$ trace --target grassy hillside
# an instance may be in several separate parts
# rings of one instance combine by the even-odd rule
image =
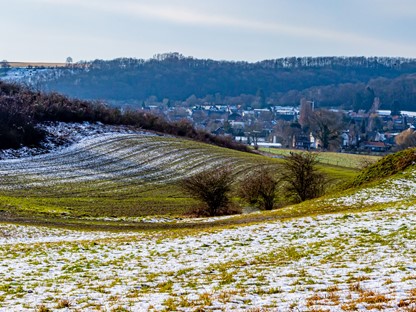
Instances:
[[[214,168],[225,165],[232,168],[236,179],[260,165],[266,165],[277,172],[281,160],[232,150],[178,138],[152,135],[114,133],[94,136],[61,151],[34,157],[0,161],[0,208],[3,218],[13,219],[17,217],[62,220],[74,219],[117,220],[140,221],[142,217],[154,215],[170,216],[183,214],[196,204],[194,200],[183,194],[176,184],[179,179],[205,169]],[[325,170],[332,177],[336,178],[335,184],[349,182],[355,178],[356,171],[345,168],[326,166]]]
[[[416,307],[415,247],[416,233],[416,173],[411,167],[387,179],[270,212],[229,218],[221,223],[204,219],[205,227],[148,231],[83,231],[41,226],[0,223],[0,311],[42,311],[52,309],[122,311],[187,311],[223,310],[232,311],[374,311],[414,311]],[[59,154],[37,157],[27,162],[15,161],[0,162],[3,181],[8,185],[2,189],[12,195],[17,191],[34,203],[46,202],[61,193],[75,202],[78,195],[74,186],[80,182],[86,188],[81,200],[93,200],[101,193],[104,206],[109,195],[135,190],[140,194],[141,186],[152,185],[154,190],[146,194],[156,197],[163,184],[165,193],[173,194],[175,178],[202,167],[201,160],[211,165],[226,162],[236,164],[237,172],[246,170],[251,166],[266,162],[272,166],[277,164],[261,157],[171,138],[155,137],[117,136],[92,139]],[[22,206],[22,198],[15,198],[15,208]],[[163,178],[154,168],[159,168],[168,178]],[[105,162],[117,159],[122,162]],[[138,165],[145,158],[148,162]]]
[[[179,179],[204,169],[225,165],[232,166],[236,175],[257,165],[266,163],[272,165],[276,162],[257,155],[238,152],[188,140],[150,135],[116,134],[108,134],[85,140],[60,152],[35,157],[0,161],[0,207],[9,213],[34,216],[73,217],[137,217],[149,215],[172,215],[184,213],[195,202],[181,193],[176,184]]]
[[[410,167],[414,167],[416,160],[416,148],[410,148],[405,150],[392,154],[386,156],[381,159],[377,162],[366,168],[360,173],[354,181],[353,186],[359,186],[363,184],[385,178],[393,175],[399,172],[401,172]]]
[[[324,152],[318,152],[318,158],[319,162],[323,165],[329,165],[343,167],[347,168],[360,169],[370,164],[377,162],[381,157],[377,156],[366,155],[350,154],[346,153]],[[288,149],[274,148],[260,148],[260,151],[266,152],[266,153],[284,156],[289,155],[290,152],[299,152],[299,150]]]

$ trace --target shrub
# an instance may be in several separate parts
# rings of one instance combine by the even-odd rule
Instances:
[[[180,183],[180,185],[185,192],[189,194],[194,198],[200,201],[204,204],[205,210],[208,216],[217,216],[229,206],[229,194],[231,190],[231,186],[233,179],[231,175],[231,171],[227,168],[223,167],[224,168],[216,168],[204,171],[184,179]]]
[[[273,209],[275,201],[278,182],[276,178],[264,167],[254,171],[241,182],[239,191],[239,195],[247,201],[252,204],[256,204],[261,208],[267,210]]]
[[[299,153],[295,153],[291,152],[288,156],[284,156],[283,170],[281,179],[285,184],[285,188],[290,196],[294,197],[295,201],[299,202],[314,198],[323,195],[326,186],[328,182],[324,174],[318,171],[316,165],[318,164],[317,155],[309,152]]]

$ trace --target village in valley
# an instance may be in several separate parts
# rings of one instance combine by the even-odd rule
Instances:
[[[411,134],[416,125],[416,112],[411,111],[389,110],[380,109],[380,98],[375,98],[371,109],[367,111],[361,110],[356,111],[348,110],[319,108],[313,100],[302,99],[299,106],[270,106],[266,108],[243,108],[243,105],[226,105],[211,103],[206,103],[189,107],[179,106],[169,107],[169,103],[165,102],[148,105],[143,103],[141,110],[149,111],[173,121],[188,121],[201,128],[206,129],[216,134],[232,136],[234,140],[258,147],[282,148],[293,148],[309,150],[328,150],[358,153],[385,153],[397,147],[396,137],[403,132]],[[324,143],[326,135],[329,145]]]

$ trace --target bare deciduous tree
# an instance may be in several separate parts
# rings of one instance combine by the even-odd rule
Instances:
[[[273,176],[267,168],[263,167],[263,168],[256,170],[243,180],[240,187],[239,191],[239,195],[250,203],[253,204],[257,204],[261,208],[267,210],[272,210],[274,206],[276,195],[277,188],[278,184],[278,180]]]
[[[293,145],[294,138],[302,133],[302,129],[301,125],[297,122],[293,122],[282,120],[278,120],[273,130],[273,134],[279,137],[279,142],[281,142],[283,146],[290,148],[294,146]]]
[[[67,65],[71,65],[73,62],[72,56],[71,58],[70,56],[66,58],[66,63]]]
[[[321,141],[323,150],[328,150],[332,146],[337,149],[340,144],[340,133],[344,126],[343,121],[343,117],[341,113],[331,111],[323,109],[321,109],[314,112],[310,119],[311,125],[313,132],[317,138]]]
[[[180,185],[185,192],[189,194],[194,198],[200,201],[206,205],[206,211],[209,216],[215,216],[221,214],[227,207],[229,203],[229,193],[230,193],[233,180],[231,172],[228,168],[223,167],[221,168],[216,168],[204,171],[184,179],[181,181]]]
[[[300,202],[317,197],[323,194],[328,181],[325,176],[325,175],[318,171],[316,166],[318,162],[317,159],[317,155],[309,152],[297,153],[290,152],[290,155],[284,157],[283,172],[281,178],[281,180],[285,182],[285,188],[288,193],[294,197],[296,201]]]

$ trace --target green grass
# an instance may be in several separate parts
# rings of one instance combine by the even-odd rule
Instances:
[[[0,219],[19,222],[31,220],[36,222],[59,225],[108,227],[133,228],[155,228],[156,226],[141,223],[141,218],[151,216],[182,216],[198,203],[182,192],[175,181],[165,180],[164,176],[149,178],[142,178],[129,173],[129,180],[125,179],[126,175],[121,175],[111,179],[98,178],[87,182],[78,182],[57,178],[49,179],[45,185],[32,183],[42,181],[42,176],[35,174],[21,174],[15,170],[0,177],[0,183],[9,187],[0,191]],[[154,159],[140,158],[141,153],[151,150],[157,153],[170,155],[169,162],[148,168],[150,173],[156,173],[160,170],[165,170],[176,164],[183,164],[177,175],[188,174],[212,161],[219,161],[233,168],[237,188],[239,179],[258,166],[266,166],[277,173],[282,160],[218,147],[183,139],[160,137],[151,138],[118,140],[107,148],[90,146],[88,150],[89,157],[100,157],[104,150],[109,164],[116,163],[121,160],[112,154],[111,150],[121,151],[133,147],[137,149],[138,153],[124,152],[122,160],[131,163],[133,167],[151,164]],[[351,184],[357,173],[356,169],[338,166],[322,165],[320,169],[333,180],[331,191],[342,189],[344,185]],[[257,218],[238,218],[231,218],[231,223],[256,222]],[[190,153],[186,158],[175,157],[177,151],[186,151]],[[163,225],[160,227],[193,227],[197,225]],[[281,215],[265,214],[264,218],[282,217]],[[92,169],[98,172],[106,172],[103,166]],[[200,157],[203,155],[200,162],[192,162],[195,157]],[[74,162],[70,153],[65,161]],[[50,170],[59,172],[60,168],[51,167]],[[239,204],[238,198],[234,198],[236,203]],[[74,174],[78,172],[75,167]]]
[[[357,176],[353,183],[354,186],[357,186],[391,176],[399,172],[403,171],[409,167],[414,166],[416,161],[416,148],[411,148],[392,154],[388,155],[384,157],[377,162],[366,168]]]
[[[329,165],[349,168],[356,169],[360,169],[364,166],[370,163],[373,163],[379,160],[381,157],[377,156],[363,155],[343,153],[327,152],[318,152],[318,158],[319,162],[323,165]],[[290,152],[300,152],[299,150],[268,148],[260,148],[260,151],[283,156],[289,155]]]
[[[88,147],[88,158],[104,158],[108,165],[99,164],[90,170],[93,174],[98,173],[97,177],[89,181],[74,182],[71,178],[59,178],[62,170],[59,165],[51,166],[50,171],[58,175],[46,178],[36,172],[38,164],[35,164],[35,173],[26,174],[16,170],[9,169],[0,179],[0,184],[9,188],[0,190],[0,214],[11,219],[19,217],[45,219],[113,218],[138,217],[157,215],[184,215],[197,202],[181,191],[177,184],[177,179],[196,170],[202,170],[205,165],[211,162],[219,162],[232,167],[236,180],[240,176],[258,166],[268,165],[271,169],[279,167],[279,161],[254,154],[239,152],[189,140],[159,137],[118,140],[108,146],[108,151],[100,145]],[[82,159],[73,158],[78,153],[69,154],[63,161],[75,164],[73,171],[67,173],[81,176],[84,164]],[[157,174],[175,165],[179,166],[177,172],[171,170],[169,179],[163,174]],[[112,166],[121,161],[130,165],[133,171],[123,171],[127,169],[122,166]],[[167,155],[169,160],[159,164],[159,155]],[[101,178],[100,173],[111,174],[116,170],[112,178]],[[145,167],[145,171],[138,174],[133,170]],[[112,155],[112,149],[122,154]],[[149,156],[141,156],[147,152]],[[135,148],[132,153],[129,148]]]

